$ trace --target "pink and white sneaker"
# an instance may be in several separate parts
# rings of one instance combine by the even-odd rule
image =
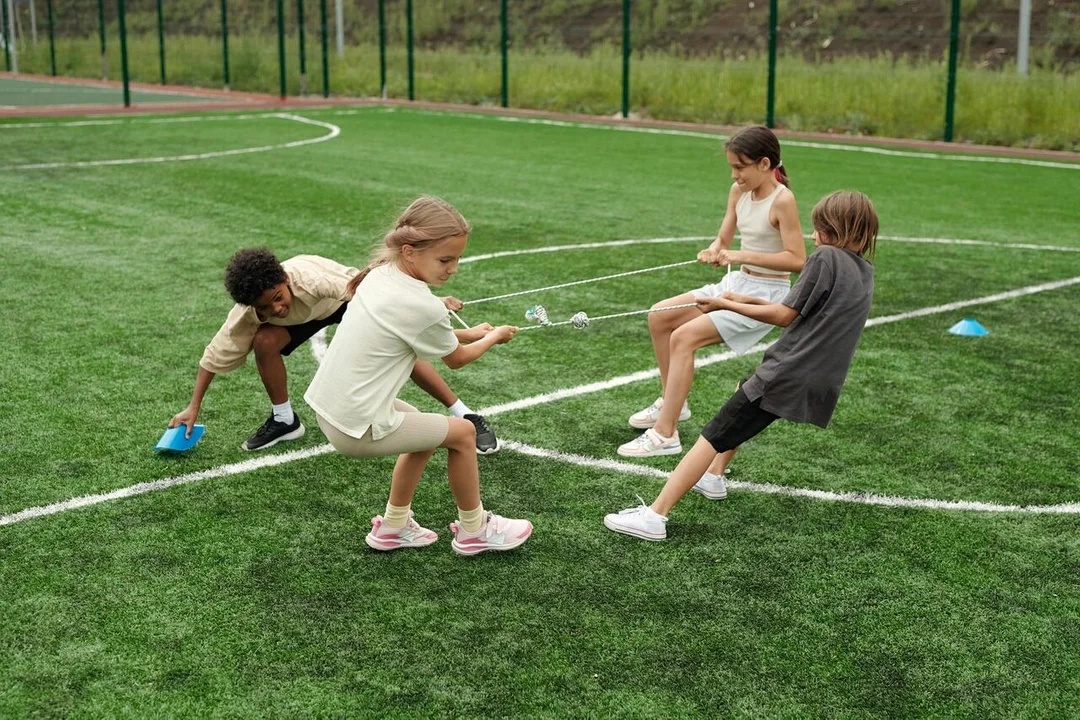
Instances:
[[[643,430],[653,428],[658,420],[663,406],[663,398],[659,398],[648,407],[631,415],[628,420],[629,425],[633,428]],[[678,421],[682,422],[691,418],[691,412],[685,400],[678,416]]]
[[[451,522],[450,527],[453,534],[452,549],[457,553],[463,555],[474,555],[488,550],[499,551],[513,550],[523,544],[531,535],[533,527],[530,521],[522,519],[510,519],[488,512],[478,532],[472,533],[465,530],[459,522]]]
[[[655,429],[648,429],[639,437],[620,446],[617,451],[618,455],[626,457],[654,457],[681,453],[682,449],[680,440],[677,431],[673,436],[666,438],[657,433]]]
[[[388,551],[405,548],[422,547],[428,546],[438,540],[438,535],[434,532],[419,525],[410,511],[409,520],[403,528],[395,529],[385,526],[383,516],[379,515],[372,518],[372,529],[365,539],[367,545],[375,550]]]

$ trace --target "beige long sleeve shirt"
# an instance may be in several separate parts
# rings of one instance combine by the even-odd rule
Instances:
[[[345,266],[326,258],[313,255],[301,255],[282,261],[293,296],[293,302],[287,317],[262,320],[253,307],[239,304],[233,307],[222,326],[206,348],[200,361],[200,367],[216,374],[225,374],[242,366],[251,350],[256,332],[264,324],[283,326],[296,326],[310,321],[323,319],[333,314],[343,303],[348,301],[347,283],[359,272],[358,268]]]

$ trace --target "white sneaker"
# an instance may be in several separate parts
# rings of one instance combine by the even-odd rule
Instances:
[[[415,520],[412,511],[405,526],[394,530],[386,526],[383,516],[379,515],[371,518],[372,529],[365,539],[367,546],[380,551],[388,551],[405,548],[424,547],[437,541],[438,537],[436,533],[419,525]]]
[[[604,525],[610,530],[650,541],[660,541],[666,539],[666,523],[668,518],[660,515],[644,504],[640,497],[641,505],[623,510],[619,512],[606,515],[604,519]]]
[[[706,473],[691,489],[711,500],[724,500],[727,496],[726,478],[724,475],[716,476],[710,473]]]
[[[659,418],[660,412],[663,405],[663,398],[658,398],[652,405],[630,416],[628,422],[630,426],[636,429],[649,429],[654,427]],[[685,400],[677,421],[681,422],[690,419],[691,413],[686,401]]]
[[[453,534],[452,549],[457,553],[463,555],[474,555],[488,550],[507,551],[519,547],[530,537],[533,529],[531,522],[523,519],[510,519],[487,512],[480,528],[474,533],[469,532],[458,522],[451,522],[450,527]]]
[[[617,451],[618,455],[626,457],[651,457],[676,454],[680,454],[682,450],[678,432],[669,438],[665,438],[657,433],[654,429],[648,429],[639,437],[620,446]]]

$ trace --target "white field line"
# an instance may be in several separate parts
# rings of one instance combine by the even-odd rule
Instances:
[[[462,257],[461,264],[507,257],[579,250],[637,245],[706,242],[714,240],[716,236],[684,236],[676,237],[633,239],[547,246],[494,252]],[[1022,243],[1005,243],[981,240],[949,238],[929,238],[883,235],[878,237],[878,241],[909,243],[992,247],[1006,250],[1015,249],[1055,252],[1080,252],[1080,246],[1043,245]]]
[[[736,489],[750,492],[799,497],[830,501],[905,508],[1005,513],[1016,512],[1047,514],[1080,514],[1080,503],[1037,506],[1005,505],[974,501],[949,501],[880,495],[864,492],[833,492],[768,484],[762,484],[728,479],[726,483],[729,489]],[[584,467],[666,480],[670,473],[657,468],[618,461],[560,452],[528,445],[510,440],[502,440],[503,447],[526,455],[548,459]]]
[[[326,444],[294,452],[272,455],[153,482],[143,483],[104,494],[86,496],[50,505],[29,508],[10,515],[0,516],[0,526],[130,496],[166,489],[175,485],[204,479],[228,476],[332,452],[331,445]],[[841,494],[771,485],[753,485],[746,483],[731,483],[732,487],[756,491],[812,498],[904,507],[921,507],[998,512],[1080,513],[1080,504],[1030,507],[1000,506],[977,502],[959,503],[946,501],[897,498],[860,493]],[[490,416],[600,391],[658,376],[658,370],[652,369],[595,383],[573,387],[481,409],[478,413]],[[1079,277],[1017,289],[980,298],[956,302],[868,320],[867,326],[879,325],[1056,289],[1080,283]],[[598,463],[597,467],[645,475],[655,475],[654,469],[614,461],[589,459]],[[728,351],[696,360],[695,367],[702,367],[736,357],[735,353]],[[318,360],[325,351],[325,332],[322,337],[311,344]],[[529,446],[503,440],[510,448],[524,452]],[[761,352],[773,343],[763,343],[754,346],[747,353]],[[626,470],[627,466],[640,470]]]
[[[476,412],[482,415],[494,415],[550,403],[567,398],[578,397],[658,377],[660,370],[653,368],[601,381],[565,388],[497,405],[482,408]],[[1020,288],[987,296],[929,307],[892,315],[869,318],[866,322],[865,327],[889,324],[909,319],[948,312],[968,307],[992,303],[1023,296],[1080,284],[1080,275],[1073,278]],[[701,368],[738,357],[737,353],[729,350],[694,359],[694,368]],[[770,347],[775,341],[759,343],[748,350],[745,354],[762,352]]]
[[[1072,163],[1031,159],[973,155],[964,155],[888,149],[871,146],[840,143],[828,143],[788,139],[784,138],[783,145],[823,150],[872,154],[885,156],[948,161],[1023,165],[1072,170],[1080,170],[1080,163]],[[720,134],[671,129],[575,122],[537,118],[525,118],[510,116],[494,116],[497,120],[506,122],[597,130],[640,133],[722,140],[729,136]],[[469,115],[473,117],[489,118],[493,116],[479,115]]]
[[[213,121],[262,119],[281,116],[281,113],[266,112],[250,114],[177,116],[173,117],[131,117],[60,122],[46,122],[10,123],[0,124],[0,130],[7,129],[63,128],[141,124],[158,124],[204,122]]]
[[[138,484],[106,493],[75,498],[61,502],[43,506],[33,507],[8,515],[0,516],[0,526],[98,504],[109,501],[163,490],[179,485],[206,479],[229,476],[247,472],[258,469],[280,465],[294,461],[332,452],[333,448],[328,444],[290,452],[263,456],[206,470]]]
[[[298,122],[328,129],[328,133],[320,137],[272,145],[185,155],[91,161],[81,161],[31,164],[0,167],[0,171],[7,171],[114,166],[192,161],[257,153],[294,148],[324,142],[338,137],[341,131],[339,126],[291,114],[283,113],[268,116]]]

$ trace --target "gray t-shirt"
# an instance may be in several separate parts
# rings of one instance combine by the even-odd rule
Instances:
[[[744,383],[743,390],[751,401],[761,399],[761,408],[787,420],[826,427],[831,418],[870,310],[874,285],[872,264],[855,253],[824,244],[808,257],[799,279],[782,302],[800,314],[782,333],[776,343],[769,348],[754,375]]]

